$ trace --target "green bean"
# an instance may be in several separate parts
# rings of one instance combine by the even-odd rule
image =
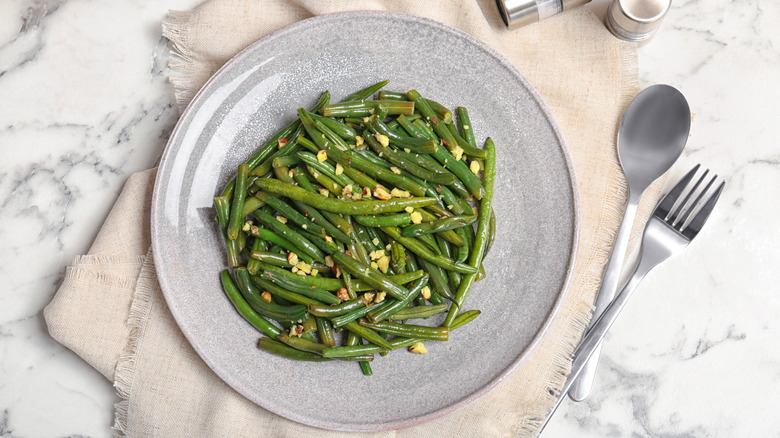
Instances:
[[[318,287],[327,291],[333,292],[344,286],[343,282],[338,279],[329,278],[317,276],[312,276],[308,275],[304,276],[295,274],[285,269],[268,264],[262,264],[262,270],[271,272],[274,275],[284,276],[295,281],[306,284],[306,285]]]
[[[365,307],[367,303],[359,298],[346,301],[334,306],[332,305],[317,304],[309,305],[308,308],[309,313],[315,316],[322,317],[332,318],[346,314],[357,309]]]
[[[467,108],[460,106],[457,108],[458,120],[458,124],[463,134],[463,138],[467,141],[470,146],[477,148],[477,145],[473,129]]]
[[[446,311],[448,308],[448,304],[436,304],[432,305],[426,305],[413,307],[409,307],[400,310],[388,318],[394,321],[398,320],[421,319],[429,317]]]
[[[288,261],[286,256],[275,252],[255,250],[250,251],[250,257],[254,260],[264,262],[271,265],[284,268],[291,268],[292,266]],[[256,275],[253,272],[252,275]]]
[[[392,275],[388,275],[387,277],[398,284],[404,285],[425,277],[426,275],[424,271],[418,268],[409,272]],[[374,289],[374,287],[370,284],[361,280],[354,280],[354,286],[356,291],[361,292]]]
[[[484,175],[486,192],[480,203],[479,219],[474,243],[472,251],[469,257],[469,265],[476,268],[481,266],[488,240],[490,218],[492,214],[492,204],[493,190],[495,178],[496,166],[495,146],[492,139],[488,138],[486,145],[487,153],[485,173]],[[444,322],[445,327],[451,325],[455,317],[459,312],[476,278],[476,273],[472,273],[464,276],[455,295],[455,300],[452,305]]]
[[[262,223],[280,235],[313,259],[324,263],[324,255],[321,250],[310,241],[292,229],[269,214],[258,210],[252,214]],[[300,256],[300,252],[297,254]]]
[[[377,322],[386,319],[390,317],[399,311],[405,308],[420,294],[422,289],[428,284],[429,278],[429,274],[426,274],[421,280],[412,287],[408,296],[403,299],[389,302],[370,310],[367,314],[368,319],[373,322]]]
[[[259,238],[255,238],[253,242],[248,261],[246,266],[249,273],[253,275],[257,273],[261,266],[256,258],[252,257],[252,253],[258,253],[265,249],[265,242]]]
[[[261,190],[286,197],[309,204],[320,210],[352,215],[386,213],[390,213],[402,211],[407,207],[423,207],[435,202],[435,198],[415,197],[411,198],[395,199],[384,201],[347,201],[336,199],[331,199],[309,192],[304,189],[271,179],[260,179],[255,182]]]
[[[250,276],[247,270],[243,266],[233,270],[236,284],[239,290],[252,308],[259,314],[265,317],[280,321],[295,321],[302,320],[307,318],[306,307],[300,304],[289,306],[285,306],[266,301],[261,295],[261,292],[250,281]]]
[[[263,279],[271,281],[279,286],[292,292],[297,293],[327,304],[337,304],[341,302],[340,299],[324,289],[308,285],[293,278],[284,276],[274,275],[269,271],[265,271],[259,275]]]
[[[309,361],[318,362],[329,361],[333,359],[322,357],[321,355],[309,352],[298,350],[287,345],[269,338],[261,337],[257,344],[258,348],[267,352],[290,359],[302,361]]]
[[[401,244],[394,240],[390,243],[391,247],[391,259],[392,265],[395,270],[400,273],[406,272],[406,261],[407,257],[405,252],[405,248]]]
[[[411,160],[401,152],[389,147],[382,147],[375,139],[367,142],[371,148],[379,154],[380,152],[383,158],[402,169],[419,178],[426,179],[435,183],[442,184],[451,184],[456,177],[450,173],[444,174],[434,172],[428,169],[424,169]]]
[[[364,215],[354,216],[354,220],[359,224],[368,227],[397,226],[403,226],[408,225],[412,222],[409,213],[397,213],[399,214],[377,215]]]
[[[274,168],[281,168],[293,166],[301,162],[300,156],[299,158],[297,154],[289,155],[285,156],[275,157],[272,163]]]
[[[387,137],[390,143],[401,148],[407,148],[415,152],[428,154],[434,152],[436,148],[436,144],[434,140],[430,139],[403,136],[391,131],[380,119],[373,119],[368,125],[371,130],[377,134],[383,135]]]
[[[369,311],[371,307],[362,307],[348,312],[344,314],[331,318],[331,322],[335,328],[339,328],[360,318],[366,315]]]
[[[307,306],[317,304],[323,304],[322,302],[300,294],[292,292],[278,286],[273,282],[263,279],[259,276],[255,275],[256,276],[250,276],[250,281],[260,288],[271,293],[275,297],[281,298],[286,301]]]
[[[448,125],[453,122],[453,116],[452,111],[443,105],[435,101],[426,98],[425,101],[428,107],[434,111],[438,117],[438,120]]]
[[[277,158],[293,154],[298,147],[298,142],[303,134],[303,128],[299,125],[286,142],[281,142],[282,139],[279,140],[279,149],[273,151],[273,153],[251,171],[250,175],[261,177],[273,169],[273,161]]]
[[[277,340],[295,349],[315,354],[321,356],[324,350],[328,348],[325,344],[314,342],[304,339],[291,336],[286,332],[283,332],[277,336]],[[373,360],[373,357],[368,355],[361,355],[363,356],[348,357],[341,360],[352,360],[369,361]]]
[[[451,124],[446,126],[459,147],[460,146],[463,150],[463,153],[471,157],[479,159],[485,159],[485,150],[476,147],[472,147],[466,140],[461,137],[457,130],[457,127],[453,124]]]
[[[382,90],[378,92],[377,98],[381,100],[395,100],[404,101],[408,100],[405,93]]]
[[[384,337],[383,337],[370,328],[364,327],[353,321],[343,326],[350,331],[361,337],[369,342],[385,348],[390,349],[391,346]]]
[[[328,320],[324,318],[315,317],[317,327],[320,337],[321,342],[328,347],[332,347],[336,345],[335,335],[332,326]]]
[[[396,150],[394,155],[397,155],[400,160],[413,163],[420,168],[424,169],[427,173],[420,175],[414,174],[411,170],[407,170],[416,176],[432,183],[449,185],[454,183],[456,179],[455,175],[442,166],[428,154],[422,154],[410,152],[403,150]],[[390,160],[390,156],[385,154]]]
[[[402,235],[406,237],[412,237],[419,236],[423,234],[431,234],[454,229],[470,225],[477,221],[477,217],[472,215],[473,216],[456,216],[439,219],[428,222],[423,222],[419,224],[413,224],[406,227],[402,230]]]
[[[389,183],[397,187],[408,191],[416,196],[421,196],[425,194],[425,188],[419,184],[401,175],[396,174],[389,170],[378,166],[360,157],[359,155],[340,150],[336,147],[328,143],[323,147],[328,156],[345,167],[345,174],[347,168],[353,168],[364,172],[373,177]],[[362,201],[365,202],[391,202],[389,201]],[[434,198],[430,203],[436,202]],[[354,213],[357,214],[366,214],[364,213]],[[352,201],[356,203],[361,201]],[[375,210],[374,213],[379,213]]]
[[[243,218],[241,214],[243,210],[247,187],[248,165],[244,164],[239,164],[237,173],[235,189],[227,228],[227,235],[229,239],[234,240],[238,239],[238,234],[243,223]]]
[[[232,279],[228,269],[224,269],[220,275],[222,285],[225,292],[231,302],[241,316],[257,329],[271,338],[276,338],[281,332],[278,328],[267,320],[253,309],[241,294]]]
[[[299,152],[298,155],[302,161],[303,161],[309,166],[315,168],[343,186],[350,185],[358,185],[350,178],[344,173],[338,174],[335,168],[327,162],[320,162],[314,154],[306,152]]]
[[[273,243],[280,246],[289,252],[294,252],[301,259],[310,264],[313,262],[313,258],[290,241],[285,238],[278,235],[272,231],[261,228],[257,228],[256,235],[262,239]]]
[[[319,111],[323,116],[330,117],[357,117],[370,116],[381,106],[387,109],[387,115],[407,114],[408,115],[413,113],[415,109],[415,102],[407,101],[379,100],[358,100],[354,101],[331,104],[325,106]]]
[[[322,116],[312,112],[308,112],[313,121],[322,123],[330,130],[346,141],[347,139],[354,140],[357,135],[357,132],[349,126],[332,118]]]
[[[455,159],[445,148],[438,146],[436,151],[431,154],[434,158],[446,168],[458,177],[468,190],[468,192],[480,200],[484,193],[484,187],[479,179],[468,167],[463,161]],[[420,118],[412,123],[416,125],[424,132],[430,129]],[[433,135],[432,132],[425,135]],[[458,187],[453,185],[453,188]]]
[[[350,345],[333,347],[323,350],[323,356],[329,358],[341,358],[352,357],[360,355],[381,353],[390,349],[381,346],[370,344],[362,344],[360,345]]]
[[[342,267],[347,270],[353,275],[368,284],[379,290],[383,291],[397,299],[403,299],[410,293],[407,289],[401,286],[377,270],[341,252],[332,254],[333,259]]]
[[[488,240],[485,252],[485,256],[489,253],[492,247],[495,240],[496,234],[496,219],[495,212],[491,210],[491,214],[489,224],[489,229]]]
[[[229,201],[227,197],[221,196],[214,198],[214,203],[217,214],[218,224],[222,231],[223,239],[225,243],[228,262],[230,267],[236,267],[240,265],[238,256],[239,252],[237,241],[229,239],[226,233],[229,220]]]
[[[422,258],[432,263],[445,269],[453,270],[463,274],[476,273],[478,268],[462,263],[458,262],[450,258],[438,255],[427,249],[416,239],[402,236],[400,230],[395,227],[381,227],[381,230],[406,247],[406,249],[416,254]]]
[[[377,83],[371,85],[363,89],[357,91],[351,94],[344,98],[342,102],[360,101],[368,98],[389,83],[389,80],[384,80]]]
[[[382,167],[386,169],[391,169],[392,165],[376,154],[368,150],[363,150],[361,151],[353,151],[353,155],[354,154],[368,161],[377,166]],[[377,140],[372,136],[366,136],[366,142],[370,146],[372,142],[378,145]]]
[[[472,310],[461,313],[457,316],[453,321],[451,325],[449,326],[451,331],[456,329],[474,320],[481,312],[478,310]]]
[[[349,149],[349,146],[344,139],[334,132],[323,123],[321,121],[312,119],[313,124],[316,129],[323,135],[324,135],[325,139],[338,147],[344,149],[344,150]]]
[[[451,245],[440,236],[437,236],[436,239],[437,243],[442,251],[443,254],[447,256],[452,258],[454,254],[454,250],[453,250]],[[456,272],[452,271],[446,271],[449,278],[450,284],[457,290],[462,279],[462,275]]]
[[[365,319],[361,319],[357,322],[362,326],[373,329],[378,332],[390,334],[398,336],[413,337],[428,340],[432,340],[445,341],[449,339],[449,327],[431,327],[409,324],[399,324],[391,322],[382,322],[372,323]]]
[[[320,185],[328,190],[334,197],[338,197],[342,195],[343,191],[343,187],[332,179],[315,168],[307,165],[306,168],[308,172]],[[319,194],[324,195],[324,192]]]
[[[247,197],[244,203],[244,207],[242,213],[242,218],[247,216],[264,205],[266,205],[261,200],[253,197]]]

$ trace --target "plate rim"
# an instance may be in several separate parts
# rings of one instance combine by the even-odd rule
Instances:
[[[254,404],[274,414],[299,423],[328,430],[356,432],[374,432],[401,429],[429,422],[462,409],[486,395],[512,374],[537,348],[560,312],[564,301],[570,292],[577,259],[581,228],[580,196],[572,156],[561,130],[541,95],[522,73],[502,55],[482,41],[461,30],[432,19],[400,12],[375,10],[359,10],[316,15],[290,24],[265,35],[237,53],[222,65],[200,88],[182,112],[167,141],[156,168],[161,169],[173,153],[171,144],[183,128],[181,121],[187,118],[210,85],[248,53],[254,50],[259,46],[283,33],[291,32],[298,28],[350,17],[385,18],[419,22],[463,39],[482,50],[510,72],[524,87],[538,104],[559,145],[569,177],[569,189],[572,195],[572,241],[564,280],[551,310],[524,351],[497,376],[479,389],[455,402],[426,414],[405,419],[370,424],[365,426],[353,423],[347,424],[324,421],[313,421],[305,416],[279,410],[258,401],[240,386],[235,384],[215,370],[221,368],[212,363],[191,338],[191,334],[179,322],[175,308],[170,303],[167,282],[157,273],[158,283],[166,304],[177,326],[189,344],[215,375],[232,389]],[[150,214],[150,228],[152,255],[155,266],[161,266],[159,247],[157,236],[158,225],[156,219],[161,187],[162,173],[158,171],[155,177]]]

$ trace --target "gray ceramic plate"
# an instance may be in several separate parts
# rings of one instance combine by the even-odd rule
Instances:
[[[185,336],[212,370],[239,393],[274,413],[305,424],[336,430],[376,430],[400,428],[424,422],[462,407],[488,392],[510,373],[536,345],[556,313],[569,282],[577,238],[577,202],[570,157],[552,117],[533,87],[505,60],[471,36],[432,21],[395,13],[359,12],[317,17],[300,22],[262,39],[232,59],[206,84],[184,113],[170,139],[159,168],[152,209],[153,250],[158,277],[168,305]],[[383,79],[390,79],[389,90],[405,91],[412,88],[452,108],[460,104],[468,107],[479,142],[492,135],[498,147],[498,173],[495,206],[498,222],[497,240],[485,263],[488,277],[475,285],[465,307],[482,309],[480,318],[452,334],[450,343],[427,343],[429,353],[423,356],[400,351],[373,361],[374,376],[365,378],[354,363],[297,363],[255,349],[259,334],[236,313],[222,291],[217,276],[226,263],[220,239],[213,224],[212,199],[255,147],[293,118],[299,106],[311,106],[322,90],[330,90],[335,101],[353,91]]]

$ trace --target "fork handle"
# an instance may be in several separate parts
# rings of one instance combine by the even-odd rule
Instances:
[[[672,254],[659,245],[654,245],[647,241],[643,247],[637,267],[629,280],[621,292],[606,308],[600,317],[593,323],[575,352],[571,371],[560,392],[556,402],[547,417],[541,431],[545,427],[567,393],[589,360],[600,346],[603,339],[615,321],[637,286],[648,272],[661,262],[667,259]]]

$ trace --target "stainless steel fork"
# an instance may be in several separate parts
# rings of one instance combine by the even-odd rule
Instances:
[[[660,202],[649,219],[644,232],[639,262],[635,271],[621,292],[606,309],[586,334],[582,342],[575,352],[571,372],[560,392],[556,403],[545,420],[545,426],[593,353],[597,348],[623,308],[638,284],[651,269],[674,254],[680,252],[696,237],[712,211],[726,183],[721,182],[714,190],[710,190],[717,179],[717,174],[708,179],[709,170],[705,170],[701,176],[691,187],[691,183],[700,166],[698,164],[685,175]],[[704,189],[699,187],[706,182]],[[690,202],[695,195],[695,200]]]

